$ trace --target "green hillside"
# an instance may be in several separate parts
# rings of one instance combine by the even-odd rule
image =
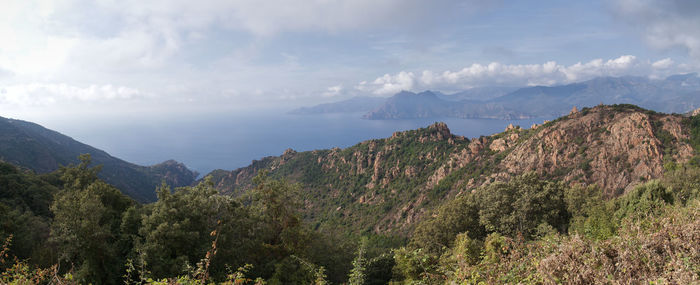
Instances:
[[[191,185],[199,174],[188,169],[182,164],[172,161],[146,167],[133,164],[114,157],[103,151],[74,140],[69,137],[30,122],[3,118],[0,117],[0,160],[30,169],[40,173],[46,173],[57,170],[61,166],[78,163],[77,157],[81,154],[91,154],[93,161],[97,164],[104,165],[99,177],[116,186],[126,194],[140,202],[150,202],[156,199],[154,188],[164,180],[171,185],[178,186]]]

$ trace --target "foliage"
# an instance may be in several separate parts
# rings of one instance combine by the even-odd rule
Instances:
[[[684,204],[691,200],[700,198],[700,168],[687,164],[679,165],[675,164],[670,165],[661,181],[661,182],[669,191],[673,197],[674,201]]]
[[[380,255],[369,260],[366,267],[366,275],[365,284],[370,285],[379,285],[386,284],[390,282],[393,276],[392,270],[396,264],[394,257],[391,253],[385,253]]]
[[[596,239],[606,239],[614,235],[618,225],[615,221],[613,214],[615,210],[614,204],[606,202],[603,198],[603,192],[598,186],[594,185],[586,187],[576,185],[566,190],[565,195],[565,201],[567,205],[567,211],[571,214],[571,219],[569,223],[569,233],[575,233]]]
[[[469,193],[469,194],[458,196],[453,200],[446,203],[437,210],[437,215],[429,218],[420,223],[413,232],[410,244],[412,248],[421,248],[432,254],[440,255],[444,249],[451,247],[453,242],[458,234],[466,232],[471,238],[478,239],[484,239],[486,230],[480,223],[479,216],[480,203],[476,195]]]
[[[356,256],[352,263],[353,267],[350,273],[348,280],[348,284],[353,285],[362,285],[366,283],[367,276],[366,275],[367,266],[366,251],[367,243],[367,239],[363,239],[360,244],[359,248],[358,248]]]
[[[621,220],[627,217],[636,218],[643,218],[650,214],[654,214],[663,209],[667,204],[673,203],[673,196],[671,192],[658,181],[652,181],[635,187],[631,192],[616,201],[616,210],[615,215],[618,220]]]
[[[432,280],[432,277],[438,275],[438,257],[427,253],[422,249],[411,249],[404,247],[394,250],[394,261],[395,259],[394,274],[398,280],[408,283],[421,280]]]
[[[206,180],[196,186],[179,188],[172,192],[168,186],[164,185],[158,189],[158,201],[150,206],[150,213],[144,215],[138,233],[142,240],[136,248],[136,252],[143,255],[146,263],[153,276],[158,278],[175,275],[183,271],[186,267],[197,263],[206,255],[212,262],[211,266],[216,276],[223,276],[225,268],[223,264],[219,264],[218,260],[225,259],[230,265],[238,267],[244,264],[240,258],[244,258],[234,249],[245,248],[252,222],[248,220],[247,214],[233,198],[221,195],[213,188],[211,182]],[[216,237],[216,256],[209,256],[208,252]]]
[[[80,282],[98,282],[104,284],[115,283],[119,279],[123,258],[127,250],[116,245],[120,238],[119,228],[123,212],[135,203],[131,199],[122,194],[119,190],[97,179],[99,168],[89,168],[90,156],[80,156],[81,162],[78,166],[61,168],[61,178],[64,183],[64,189],[57,193],[51,208],[54,218],[51,227],[51,241],[56,244],[60,253],[59,259],[65,264],[75,268],[75,278]]]
[[[56,178],[56,175],[37,175],[32,172],[24,170],[7,163],[0,162],[0,210],[0,239],[4,239],[14,233],[13,243],[8,246],[14,255],[21,259],[32,258],[37,265],[49,266],[55,263],[50,253],[51,247],[48,243],[49,224],[52,217],[49,207],[60,183]]]
[[[576,186],[565,190],[564,200],[568,214],[572,217],[570,236],[541,227],[542,233],[535,235],[529,240],[519,236],[505,236],[497,232],[491,234],[482,240],[474,240],[466,233],[459,234],[451,247],[435,262],[436,255],[420,255],[421,249],[396,251],[395,258],[397,262],[395,269],[404,273],[403,283],[419,282],[462,283],[558,284],[563,283],[586,284],[611,283],[617,284],[646,283],[694,284],[700,281],[700,252],[697,248],[700,241],[700,200],[693,198],[684,202],[673,198],[674,194],[659,181],[652,181],[637,187],[622,197],[607,201],[603,200],[600,188]],[[418,262],[432,260],[427,266]],[[676,181],[668,181],[673,185],[683,185]]]
[[[561,183],[540,180],[536,173],[529,173],[516,177],[507,183],[496,182],[478,191],[480,204],[479,215],[480,222],[489,232],[497,232],[512,237],[522,234],[527,238],[533,237],[539,225],[545,223],[561,231],[565,230],[568,218],[563,197],[565,186]]]

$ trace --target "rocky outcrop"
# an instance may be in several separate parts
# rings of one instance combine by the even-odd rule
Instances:
[[[166,181],[171,185],[175,185],[179,186],[186,185],[191,185],[197,178],[199,174],[198,172],[190,170],[182,163],[178,162],[174,160],[167,160],[167,161],[148,167],[148,171],[154,176],[158,179],[162,181]]]
[[[617,195],[643,181],[658,178],[663,174],[663,163],[669,161],[685,162],[696,153],[689,143],[688,119],[682,116],[653,113],[633,106],[600,106],[573,111],[567,116],[526,129],[511,125],[503,133],[471,139],[453,135],[445,123],[437,123],[422,129],[395,133],[389,138],[366,141],[345,149],[320,150],[309,152],[296,152],[289,150],[279,157],[271,157],[256,161],[248,167],[229,172],[217,171],[214,180],[219,190],[236,194],[241,193],[252,186],[250,182],[258,171],[265,169],[294,181],[303,183],[307,218],[319,221],[330,227],[345,224],[360,232],[369,228],[376,232],[406,233],[429,210],[457,194],[476,191],[482,186],[497,181],[504,181],[524,172],[535,171],[550,179],[558,179],[570,184],[599,185],[609,195]]]
[[[696,109],[692,111],[687,114],[689,116],[695,116],[700,115],[700,108]]]
[[[613,112],[606,107],[598,107],[582,115],[572,114],[570,118],[541,131],[526,141],[516,146],[502,162],[502,167],[512,175],[533,170],[544,174],[559,173],[560,178],[568,182],[600,185],[611,195],[632,187],[638,182],[660,177],[663,173],[664,147],[680,149],[673,160],[686,160],[692,153],[692,149],[683,141],[684,137],[680,118],[663,115],[653,118],[647,114],[639,112]],[[664,130],[669,130],[676,139],[669,146],[662,146],[652,126],[651,121],[658,121]]]

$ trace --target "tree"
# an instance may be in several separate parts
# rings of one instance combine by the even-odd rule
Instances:
[[[65,167],[60,170],[64,188],[57,194],[51,206],[51,210],[54,215],[54,220],[51,226],[51,239],[58,247],[61,261],[75,268],[76,278],[81,282],[89,283],[116,284],[121,274],[123,257],[128,250],[114,246],[120,238],[119,228],[121,223],[121,217],[126,209],[134,205],[134,201],[124,195],[117,189],[97,179],[97,174],[100,168],[88,168],[91,161],[89,155],[80,155],[81,164],[74,166]]]
[[[575,186],[567,190],[565,194],[565,201],[567,206],[567,210],[571,217],[569,224],[569,232],[584,235],[590,238],[601,239],[605,239],[615,234],[617,225],[613,216],[615,206],[611,203],[607,203],[603,198],[603,192],[597,185],[592,185],[587,187]]]
[[[416,248],[421,248],[432,254],[439,255],[447,248],[451,247],[457,235],[466,231],[472,239],[483,239],[485,236],[485,228],[479,223],[479,203],[476,196],[470,193],[465,195],[457,196],[454,200],[447,202],[439,208],[435,217],[431,217],[420,223],[415,229],[410,242],[411,247]]]
[[[361,285],[365,284],[366,280],[366,274],[367,260],[365,254],[366,249],[367,245],[367,239],[363,238],[357,251],[357,254],[355,258],[352,263],[353,267],[350,273],[349,277],[348,284],[353,285]]]
[[[48,243],[49,224],[51,220],[50,206],[54,196],[58,189],[54,184],[47,182],[49,175],[38,175],[29,171],[22,170],[17,167],[7,163],[0,162],[0,210],[0,241],[12,234],[13,239],[8,248],[13,255],[21,259],[32,258],[32,263],[44,266],[49,266],[55,263],[53,249]]]
[[[479,216],[480,222],[489,232],[497,232],[512,237],[522,234],[526,239],[534,236],[539,225],[545,223],[562,232],[566,230],[568,219],[564,198],[565,186],[560,182],[552,182],[539,179],[536,173],[532,172],[515,177],[507,183],[497,182],[478,190],[480,205]]]
[[[150,206],[148,214],[143,217],[142,225],[139,231],[142,240],[136,249],[138,253],[143,255],[147,267],[155,277],[159,278],[179,275],[187,271],[188,266],[193,266],[205,258],[209,259],[211,272],[216,277],[221,277],[226,273],[224,268],[228,265],[234,268],[245,265],[244,261],[253,256],[253,248],[252,226],[246,210],[232,197],[219,194],[210,179],[206,179],[194,187],[180,187],[171,193],[171,188],[164,184],[157,190],[158,200]]]
[[[277,271],[275,275],[280,276],[286,274],[292,274],[292,272],[280,272],[280,267],[274,265],[292,255],[296,255],[303,258],[307,257],[306,252],[310,243],[311,232],[302,222],[299,210],[301,206],[298,196],[300,189],[300,184],[291,184],[283,180],[270,179],[266,171],[261,171],[253,180],[255,187],[246,198],[250,204],[259,226],[255,229],[261,240],[262,246],[262,256],[267,257],[263,260],[262,273],[265,277],[272,272]],[[291,260],[287,263],[297,263]]]

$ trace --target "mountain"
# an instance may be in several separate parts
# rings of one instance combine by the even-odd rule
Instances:
[[[426,128],[395,133],[389,138],[365,141],[349,148],[298,152],[289,149],[281,156],[263,158],[246,167],[231,171],[216,170],[209,174],[220,191],[240,195],[252,187],[252,178],[262,170],[269,171],[271,176],[302,183],[306,217],[322,230],[350,229],[358,233],[368,232],[406,234],[430,210],[457,195],[497,181],[506,181],[519,174],[534,171],[547,178],[563,180],[567,184],[599,185],[609,197],[619,195],[639,183],[660,177],[667,162],[686,162],[696,154],[693,142],[700,142],[700,130],[691,131],[691,117],[658,113],[630,105],[601,106],[586,108],[542,125],[533,125],[529,130],[510,125],[503,133],[471,139],[453,135],[444,123],[436,123]],[[401,96],[413,102],[431,102],[435,100],[435,94],[424,93],[416,94],[405,92]],[[426,108],[413,110],[419,113],[443,106],[431,103]]]
[[[531,116],[515,108],[508,108],[501,104],[485,101],[471,101],[463,100],[455,102],[443,99],[447,96],[455,96],[453,95],[445,95],[441,96],[434,92],[428,91],[417,93],[403,91],[391,97],[381,106],[363,115],[363,118],[376,120],[395,119],[432,118],[443,118],[447,117],[466,118],[476,118],[509,119],[528,118]]]
[[[312,114],[335,113],[347,113],[368,112],[383,104],[386,100],[386,98],[376,97],[367,97],[360,96],[337,102],[322,104],[310,107],[304,107],[292,110],[288,114],[305,115]]]
[[[494,100],[496,102],[512,108],[519,107],[525,110],[533,117],[554,116],[564,114],[573,106],[594,106],[601,103],[608,104],[628,103],[663,112],[686,112],[700,105],[700,99],[679,82],[671,80],[651,80],[640,77],[600,77],[588,81],[560,86],[549,87],[539,86],[523,88]]]
[[[497,118],[501,119],[557,117],[566,114],[573,106],[589,107],[601,104],[632,104],[662,112],[673,113],[684,113],[700,107],[700,77],[695,73],[680,75],[675,75],[659,81],[641,77],[601,77],[582,82],[557,86],[537,86],[521,88],[502,95],[506,89],[494,90],[484,89],[472,91],[471,95],[463,95],[436,96],[429,101],[430,106],[439,106],[426,109],[410,105],[426,103],[412,100],[402,92],[392,97],[382,106],[364,115],[367,119],[401,119],[441,117],[470,118]]]
[[[382,119],[398,119],[407,117],[416,118],[427,118],[434,117],[441,112],[449,108],[450,102],[440,99],[435,93],[428,91],[417,93],[403,91],[391,97],[380,107],[364,115],[363,118],[374,119],[373,114],[378,113],[387,114]]]
[[[320,104],[315,106],[297,108],[288,112],[289,114],[302,115],[306,115],[332,113],[348,113],[369,112],[376,109],[384,104],[392,98],[378,97],[357,96],[352,98],[336,102]],[[461,101],[465,100],[480,101],[486,101],[509,93],[518,88],[512,87],[477,87],[451,94],[444,94],[440,92],[433,91],[429,91],[441,100],[448,101]],[[400,92],[398,95],[407,92]]]
[[[156,200],[155,189],[163,180],[173,186],[183,186],[192,184],[199,174],[190,170],[183,164],[171,160],[151,166],[139,166],[114,157],[103,151],[77,141],[69,137],[36,124],[24,121],[4,118],[0,117],[0,160],[42,173],[47,173],[58,169],[61,165],[65,165],[78,163],[78,155],[87,153],[91,154],[93,165],[104,165],[99,178],[115,186],[134,199],[141,202],[149,202]]]
[[[486,101],[494,99],[501,96],[505,95],[518,89],[517,87],[506,87],[489,86],[485,87],[476,87],[465,90],[455,93],[447,95],[439,95],[440,99],[451,101],[461,101],[465,100],[470,101]]]

